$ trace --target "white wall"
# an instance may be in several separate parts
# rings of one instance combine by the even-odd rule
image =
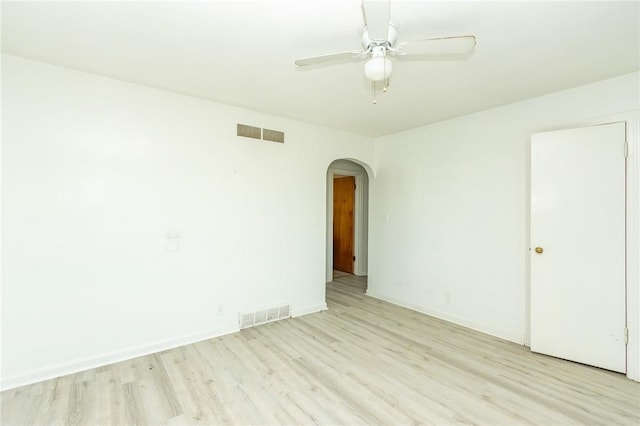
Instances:
[[[370,245],[368,294],[391,301],[516,342],[524,343],[527,331],[527,280],[529,193],[529,150],[531,133],[557,128],[577,126],[591,118],[640,109],[638,72],[616,78],[438,123],[376,140],[376,177],[371,189]],[[633,326],[637,335],[639,326],[636,315]],[[634,298],[631,302],[637,312],[638,300]],[[637,277],[629,285],[638,286]]]
[[[370,139],[299,122],[3,55],[2,72],[2,225],[3,229],[2,288],[2,388],[10,387],[237,330],[239,312],[290,302],[297,315],[325,308],[325,199],[327,166],[336,158],[352,158],[372,164],[374,149]],[[284,145],[235,137],[236,122],[285,131]],[[179,251],[171,252],[167,235],[179,235]]]

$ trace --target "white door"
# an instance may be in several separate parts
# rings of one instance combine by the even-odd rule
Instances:
[[[625,122],[597,126],[541,133],[532,136],[531,159],[531,293],[530,306],[531,350],[550,355],[619,372],[626,371],[626,347],[624,338],[626,297],[625,280],[625,159],[624,154]]]

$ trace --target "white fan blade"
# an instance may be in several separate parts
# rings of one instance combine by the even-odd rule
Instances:
[[[395,53],[400,56],[411,55],[420,55],[424,56],[439,55],[462,55],[471,53],[475,47],[476,43],[476,38],[471,34],[466,36],[459,36],[419,40],[400,43]]]
[[[331,62],[347,62],[351,60],[357,59],[361,59],[364,52],[357,50],[352,51],[348,51],[324,55],[317,56],[295,60],[295,64],[299,66],[305,66],[324,63]]]
[[[363,0],[362,3],[363,14],[369,37],[372,41],[379,41],[383,42],[388,40],[388,34],[390,18],[390,0]]]

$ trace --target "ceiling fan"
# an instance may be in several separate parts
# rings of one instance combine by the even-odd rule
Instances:
[[[389,79],[393,69],[393,63],[389,57],[437,60],[466,59],[474,50],[476,43],[475,35],[468,35],[426,39],[403,42],[398,42],[396,25],[391,22],[390,15],[390,0],[362,0],[362,8],[365,25],[362,32],[362,50],[353,50],[305,58],[296,60],[295,64],[300,67],[321,64],[335,64],[352,61],[356,59],[367,60],[364,67],[365,77],[372,82],[375,103],[375,91],[381,87],[377,83],[382,83],[382,88],[385,92],[389,85]]]

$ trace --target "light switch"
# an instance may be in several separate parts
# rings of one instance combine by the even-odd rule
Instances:
[[[181,234],[177,233],[168,233],[166,236],[166,250],[169,252],[175,252],[179,251]]]

